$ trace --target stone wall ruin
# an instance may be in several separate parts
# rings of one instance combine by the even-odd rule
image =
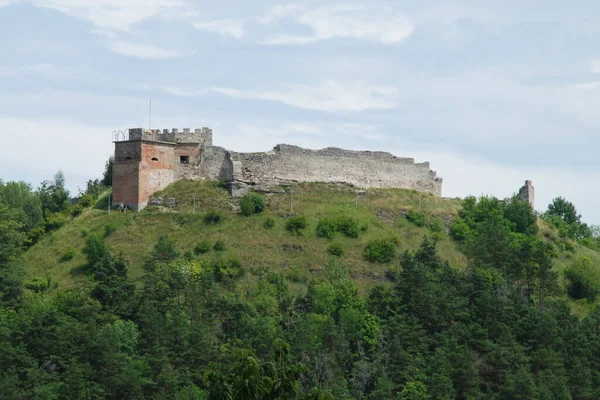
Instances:
[[[310,182],[343,183],[362,188],[400,188],[414,190],[438,196],[442,195],[442,179],[437,177],[436,172],[431,170],[428,162],[415,163],[414,159],[397,157],[387,152],[371,151],[355,151],[332,148],[312,150],[286,144],[279,144],[272,151],[261,153],[247,153],[235,152],[212,145],[212,130],[205,128],[192,130],[148,130],[137,128],[129,130],[127,137],[115,141],[115,159],[113,193],[114,202],[126,204],[137,210],[144,208],[153,193],[180,179],[199,179],[220,180],[228,183],[233,195],[241,195],[253,187],[257,189],[294,182]]]

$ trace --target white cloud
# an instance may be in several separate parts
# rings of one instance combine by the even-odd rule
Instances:
[[[256,99],[276,101],[300,108],[327,111],[362,111],[370,109],[393,109],[396,105],[396,99],[398,95],[396,88],[389,86],[375,85],[362,82],[339,82],[330,80],[318,85],[290,85],[281,89],[268,91],[259,91],[241,90],[229,88],[212,88],[216,92],[233,98]]]
[[[115,41],[110,46],[110,50],[118,54],[144,59],[166,59],[182,57],[183,53],[176,51],[162,48],[149,44],[142,44],[123,41]]]
[[[11,4],[11,0],[0,0],[0,7],[5,7],[10,5]]]
[[[235,38],[240,39],[244,36],[244,22],[240,20],[226,19],[222,20],[204,21],[192,23],[195,28],[202,31],[206,31],[212,33],[218,34],[222,36],[230,36]]]
[[[148,18],[160,15],[169,10],[183,7],[184,3],[179,0],[30,0],[34,6],[53,9],[78,19],[86,20],[92,22],[96,27],[101,28],[123,31],[127,31],[131,26]]]
[[[337,38],[343,38],[360,39],[376,41],[388,45],[400,43],[410,36],[414,30],[414,24],[409,18],[402,14],[384,9],[374,12],[373,7],[359,6],[331,6],[312,8],[295,5],[288,5],[275,7],[265,16],[257,20],[262,23],[268,25],[283,19],[290,19],[296,23],[308,27],[312,32],[306,35],[292,35],[288,33],[278,33],[267,36],[262,43],[267,45],[288,44],[301,44]]]

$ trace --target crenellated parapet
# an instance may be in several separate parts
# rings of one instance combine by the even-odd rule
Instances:
[[[182,143],[198,143],[204,146],[212,146],[212,129],[205,127],[192,130],[189,128],[184,128],[180,131],[178,128],[168,129],[154,129],[134,128],[128,129],[128,136],[117,139],[114,141],[135,141],[140,140],[161,142]]]

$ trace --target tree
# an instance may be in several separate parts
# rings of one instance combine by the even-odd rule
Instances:
[[[102,184],[107,187],[112,187],[113,179],[114,160],[114,156],[111,155],[107,161],[106,161],[104,173],[103,172]]]
[[[55,175],[53,181],[46,181],[42,182],[38,192],[41,201],[43,213],[46,218],[51,214],[60,212],[69,207],[69,193],[65,186],[65,178],[63,173],[60,169]]]

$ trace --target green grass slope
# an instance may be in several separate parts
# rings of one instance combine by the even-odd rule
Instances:
[[[299,184],[294,187],[293,202],[293,214],[306,216],[309,223],[302,236],[295,236],[285,230],[285,222],[290,214],[290,195],[281,188],[273,188],[276,193],[265,195],[267,207],[264,213],[246,218],[237,212],[237,200],[231,198],[225,190],[212,183],[189,181],[179,181],[156,195],[177,198],[178,205],[173,208],[149,207],[141,213],[112,211],[110,215],[105,211],[97,209],[88,210],[42,240],[27,251],[22,258],[28,278],[49,277],[53,282],[52,287],[70,287],[88,282],[84,267],[86,258],[82,251],[87,237],[90,233],[112,231],[106,238],[107,245],[116,254],[121,253],[128,262],[131,279],[139,280],[143,273],[143,263],[161,234],[172,239],[181,253],[192,251],[200,241],[225,241],[226,249],[222,254],[238,257],[250,272],[265,268],[282,271],[292,281],[300,285],[310,279],[318,279],[330,257],[326,250],[331,241],[343,244],[345,253],[342,259],[361,288],[365,289],[382,280],[390,266],[371,263],[363,259],[363,249],[370,239],[396,238],[399,251],[416,249],[429,230],[425,227],[418,227],[406,220],[405,215],[409,210],[418,210],[426,215],[427,222],[439,219],[447,225],[460,208],[459,199],[444,199],[408,190],[370,190],[360,196],[357,208],[357,197],[354,189],[339,185],[317,184]],[[346,215],[356,219],[368,229],[355,239],[345,237],[338,233],[333,240],[317,238],[315,230],[319,219]],[[445,233],[438,233],[438,245],[442,257],[457,268],[466,268],[466,260]],[[224,217],[223,222],[212,225],[204,223],[203,216],[210,210],[220,211]],[[269,218],[276,220],[273,229],[264,228],[264,221]],[[192,214],[194,193],[196,193],[196,213]],[[198,259],[214,257],[216,252],[212,251]],[[65,259],[64,255],[70,251],[75,254],[72,259]]]

